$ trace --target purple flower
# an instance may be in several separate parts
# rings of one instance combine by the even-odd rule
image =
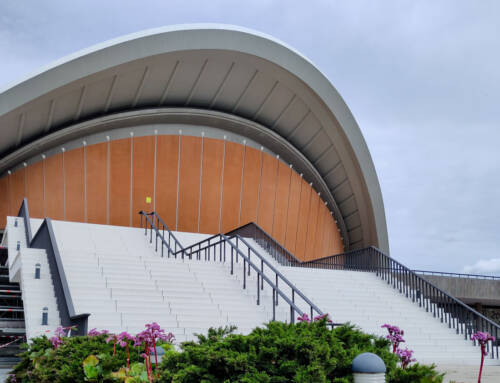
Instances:
[[[301,316],[297,317],[297,320],[300,322],[310,323],[310,319],[308,315],[305,313],[304,312]]]
[[[404,331],[399,328],[399,327],[388,324],[385,324],[380,327],[385,328],[386,328],[389,334],[389,335],[386,336],[386,339],[390,340],[393,346],[393,353],[397,353],[396,352],[399,346],[399,344],[405,342],[404,338],[403,340]]]
[[[481,347],[482,354],[485,356],[487,355],[486,346],[489,341],[493,342],[497,341],[495,337],[486,332],[477,331],[478,332],[474,333],[471,337],[471,340],[475,341],[479,341],[478,342]]]
[[[118,337],[116,334],[109,334],[109,336],[105,339],[106,343],[115,342],[117,341]]]
[[[135,342],[134,346],[139,346],[142,344],[148,345],[152,345],[156,344],[159,340],[171,343],[175,338],[172,333],[167,333],[155,322],[145,325],[146,329],[139,333],[135,338]]]
[[[126,347],[126,346],[128,343],[128,341],[131,341],[135,343],[136,340],[135,337],[130,334],[126,332],[121,332],[116,338],[116,340],[121,347]]]
[[[407,348],[403,350],[398,348],[395,353],[400,359],[401,361],[402,368],[404,369],[412,362],[416,361],[416,359],[412,358],[413,352],[414,351]]]
[[[55,336],[60,337],[64,337],[66,334],[65,329],[63,327],[59,326],[59,328],[58,326],[54,332]]]
[[[19,382],[17,380],[17,378],[15,374],[9,374],[8,378],[8,382],[11,383],[15,383]]]
[[[98,331],[95,327],[88,332],[88,335],[89,337],[93,337],[103,335],[108,333],[108,331],[106,330],[101,331],[103,332]]]
[[[49,339],[51,343],[55,350],[56,349],[63,343],[63,342],[61,338],[57,336],[54,336]]]
[[[329,314],[327,312],[326,314],[320,315],[314,317],[314,321],[318,321],[322,320],[326,318],[326,319],[328,323],[332,323],[332,319],[331,321]]]

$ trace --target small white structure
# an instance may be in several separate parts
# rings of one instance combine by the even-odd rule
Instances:
[[[386,366],[382,359],[378,355],[371,353],[363,353],[354,358],[352,365],[352,370],[354,379],[354,383],[385,383],[385,378]]]

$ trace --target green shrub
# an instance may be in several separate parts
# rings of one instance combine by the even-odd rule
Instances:
[[[431,366],[423,365],[416,363],[412,365],[403,370],[399,368],[392,371],[390,378],[390,383],[443,383],[444,374],[439,374],[435,369],[434,365]]]
[[[261,328],[256,328],[248,335],[234,334],[234,328],[210,329],[207,335],[198,335],[198,341],[183,342],[178,352],[169,343],[164,344],[165,354],[158,371],[154,371],[155,382],[172,383],[213,383],[218,382],[267,383],[297,382],[302,383],[352,383],[351,365],[354,357],[364,352],[371,352],[380,356],[386,364],[388,383],[442,383],[442,376],[435,371],[433,366],[413,365],[404,370],[397,367],[398,358],[390,352],[390,342],[383,338],[365,334],[348,324],[330,331],[325,320],[319,322],[291,324],[272,322]],[[63,338],[62,344],[55,348],[45,336],[34,339],[21,355],[21,361],[13,370],[17,382],[23,383],[118,382],[135,383],[148,382],[147,369],[140,354],[143,349],[130,347],[130,369],[126,369],[126,350],[116,345],[116,355],[113,355],[113,343],[106,344],[107,335]]]
[[[231,333],[232,329],[210,330],[207,336],[199,335],[197,342],[186,342],[181,345],[181,352],[172,352],[165,356],[161,366],[161,382],[169,383],[228,382],[255,382],[270,383],[293,382],[315,383],[330,382],[352,382],[351,366],[353,358],[363,352],[373,352],[380,356],[386,364],[389,376],[396,369],[397,357],[389,351],[389,340],[365,334],[351,326],[341,326],[332,331],[327,329],[325,321],[309,323],[287,324],[280,322],[271,322],[263,328],[256,328],[250,334],[245,336]]]
[[[25,350],[21,355],[21,362],[14,368],[13,372],[16,376],[17,381],[23,383],[53,383],[86,382],[83,361],[91,355],[98,357],[100,375],[93,381],[106,382],[115,382],[109,375],[126,365],[126,351],[117,345],[116,350],[117,355],[113,356],[113,343],[105,343],[106,335],[91,337],[78,337],[64,338],[64,342],[55,350],[46,336],[33,339],[32,344],[24,346]],[[144,361],[137,349],[130,353],[131,363]]]

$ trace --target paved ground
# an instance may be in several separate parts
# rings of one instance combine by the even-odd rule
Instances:
[[[441,372],[446,372],[446,374],[444,382],[447,383],[451,382],[462,383],[475,383],[477,382],[479,366],[444,365],[440,365],[437,369]],[[487,365],[483,367],[482,383],[500,383],[500,366]]]

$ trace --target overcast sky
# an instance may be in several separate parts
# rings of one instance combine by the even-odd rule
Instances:
[[[240,25],[270,34],[296,48],[310,59],[324,72],[346,101],[360,126],[372,155],[382,188],[388,225],[391,255],[409,267],[436,270],[500,273],[500,1],[370,0],[365,1],[303,0],[274,1],[270,0],[225,1],[221,0],[182,1],[112,0],[87,1],[49,0],[0,0],[0,87],[22,77],[63,56],[111,38],[145,29],[172,24],[210,22]]]

